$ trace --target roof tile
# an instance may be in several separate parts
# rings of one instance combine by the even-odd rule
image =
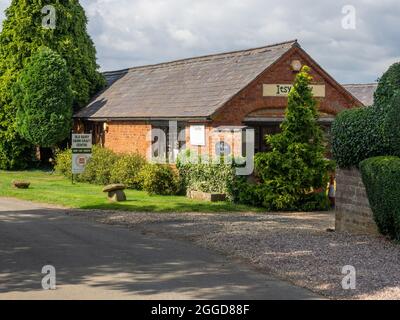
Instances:
[[[296,40],[254,49],[200,57],[153,65],[133,68],[120,71],[104,73],[108,83],[107,88],[94,99],[91,103],[76,114],[76,118],[128,118],[209,117],[220,107],[294,46],[298,44]]]

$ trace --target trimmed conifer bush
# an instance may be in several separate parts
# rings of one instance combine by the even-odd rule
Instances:
[[[282,133],[266,137],[267,143],[273,148],[271,152],[257,154],[255,158],[256,171],[264,186],[263,205],[270,210],[315,210],[327,208],[327,200],[326,189],[329,178],[329,171],[333,171],[335,166],[333,162],[326,159],[322,128],[318,124],[317,102],[313,97],[312,90],[310,86],[312,80],[309,67],[305,66],[296,77],[295,82],[288,98],[288,105],[284,120],[281,126]],[[320,193],[317,197],[314,193]]]
[[[400,240],[400,190],[399,186],[400,176],[400,158],[391,156],[382,156],[368,159],[361,162],[360,167],[364,184],[366,188],[367,194],[374,217],[380,232],[384,235],[388,236],[393,239]]]
[[[400,62],[392,64],[387,71],[383,75],[379,80],[378,87],[374,95],[374,105],[381,108],[383,112],[391,102],[394,96],[400,89]]]
[[[395,63],[384,74],[379,81],[378,87],[374,95],[374,106],[342,111],[336,118],[331,129],[333,155],[339,166],[344,167],[358,166],[360,162],[371,157],[390,155],[396,155],[400,153],[398,138],[400,135],[399,130],[399,126],[400,100],[398,96],[400,93],[400,63]]]
[[[393,97],[389,106],[389,110],[386,117],[384,125],[384,134],[385,138],[390,150],[390,155],[400,156],[400,90]]]
[[[342,111],[336,118],[332,125],[331,131],[332,143],[332,154],[339,167],[345,168],[354,166],[358,166],[361,161],[370,157],[387,154],[387,149],[382,132],[379,128],[380,123],[383,123],[383,116],[377,113],[375,107],[367,107],[365,108],[358,108]]]
[[[23,70],[14,87],[13,100],[17,108],[16,121],[16,131],[25,139],[36,146],[45,147],[53,147],[58,143],[68,137],[72,124],[72,100],[73,96],[70,77],[65,60],[55,52],[46,47],[42,47],[32,56],[29,62]]]

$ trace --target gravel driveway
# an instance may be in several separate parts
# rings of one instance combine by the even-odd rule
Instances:
[[[181,214],[158,214],[119,212],[76,211],[69,210],[68,214],[103,223],[124,226],[146,233],[152,233],[169,238],[191,241],[200,246],[215,250],[233,258],[239,258],[251,264],[259,270],[264,271],[325,296],[338,299],[400,299],[400,246],[381,238],[351,235],[326,231],[334,228],[334,212],[264,214],[246,213],[212,214],[191,213]],[[357,273],[357,290],[343,290],[341,285],[343,279],[342,268],[347,265],[355,266]]]

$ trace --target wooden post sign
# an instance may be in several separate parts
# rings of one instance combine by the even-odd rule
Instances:
[[[92,155],[92,134],[72,134],[72,174],[80,174],[84,172],[87,163]]]

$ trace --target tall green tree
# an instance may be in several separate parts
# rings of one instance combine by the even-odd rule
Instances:
[[[24,139],[33,144],[42,147],[52,147],[63,140],[68,137],[72,123],[72,94],[70,76],[64,59],[49,48],[44,47],[39,49],[37,53],[32,56],[30,60],[21,73],[14,87],[13,94],[13,102],[17,107],[16,126],[16,130]]]
[[[104,79],[97,70],[98,66],[96,62],[96,51],[86,28],[87,20],[84,10],[77,0],[12,0],[10,7],[6,11],[6,18],[3,23],[3,27],[0,37],[0,168],[7,169],[24,167],[32,156],[34,147],[17,133],[15,120],[17,108],[13,102],[11,89],[18,78],[20,73],[29,59],[40,47],[45,46],[55,51],[65,60],[71,79],[73,95],[73,104],[75,111],[85,105],[89,100],[104,84]],[[46,13],[42,13],[43,8],[48,5],[54,6],[56,18],[54,29],[46,27],[43,23]]]
[[[317,103],[313,96],[310,86],[312,79],[309,73],[309,68],[305,65],[302,70],[297,76],[292,89],[288,97],[288,105],[285,115],[285,119],[281,125],[282,133],[265,137],[272,150],[271,152],[257,154],[255,160],[257,172],[265,188],[264,199],[264,205],[273,210],[311,210],[323,208],[327,203],[326,193],[322,192],[317,195],[314,191],[323,188],[325,192],[329,178],[328,171],[334,169],[334,163],[324,158],[325,148],[322,129],[317,122],[318,118]]]

